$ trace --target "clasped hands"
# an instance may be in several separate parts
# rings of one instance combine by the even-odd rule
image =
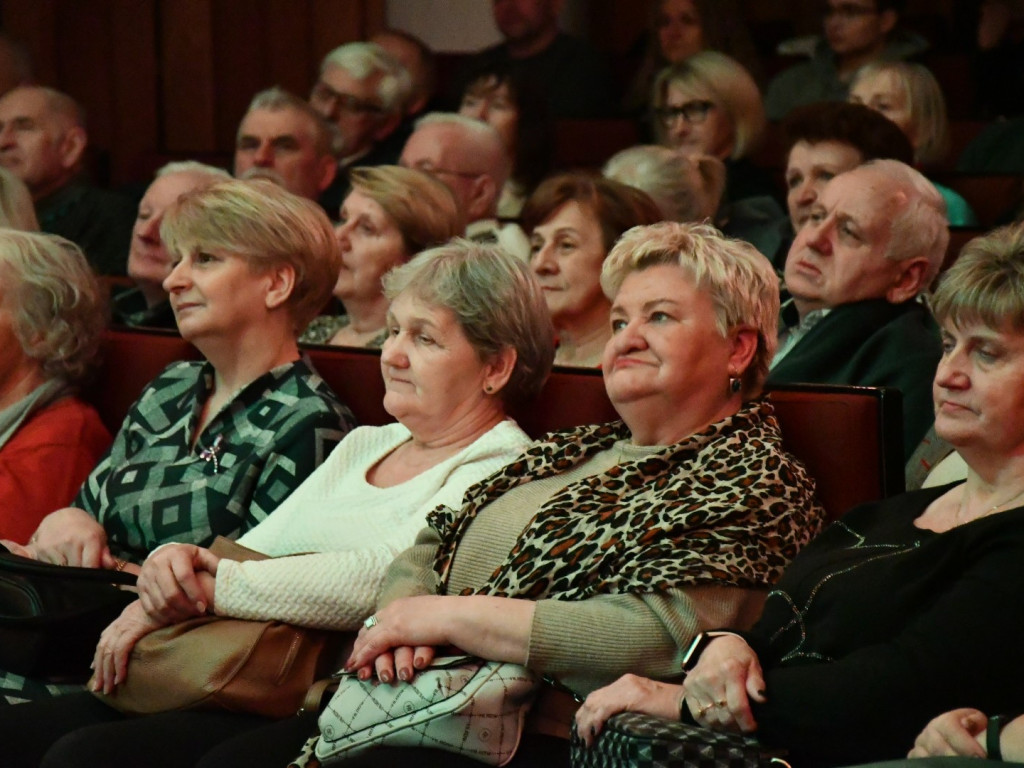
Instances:
[[[696,722],[706,727],[751,732],[758,728],[749,702],[765,702],[765,684],[759,660],[753,650],[738,636],[723,636],[712,641],[702,653],[696,666],[687,676],[682,685],[659,682],[627,673],[613,683],[590,694],[576,714],[576,726],[578,734],[587,746],[591,745],[609,718],[623,711],[632,711],[672,720],[678,720],[681,703],[685,705]]]
[[[159,628],[205,614],[213,608],[215,593],[215,578],[220,559],[207,550],[194,545],[172,544],[159,548],[145,561],[138,579],[139,599],[128,605],[119,617],[104,630],[97,645],[92,666],[94,674],[91,684],[92,690],[109,693],[126,679],[129,656],[136,643],[144,636]]]

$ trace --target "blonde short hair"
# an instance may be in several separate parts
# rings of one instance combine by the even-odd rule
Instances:
[[[930,303],[933,314],[940,324],[948,320],[958,327],[978,321],[990,328],[998,330],[1008,325],[1018,332],[1024,331],[1024,222],[996,229],[967,243],[954,263],[942,277]]]
[[[760,393],[776,348],[779,310],[779,286],[778,279],[769,261],[749,243],[724,236],[712,226],[706,224],[663,222],[628,230],[616,244],[604,262],[600,283],[606,295],[613,301],[628,274],[661,264],[678,265],[689,273],[696,286],[710,297],[715,311],[716,328],[725,338],[733,328],[746,325],[757,330],[757,348],[751,363],[742,375],[744,400]]]
[[[260,272],[286,265],[295,270],[294,287],[287,301],[296,333],[305,327],[322,309],[330,298],[341,264],[340,249],[328,218],[316,203],[292,194],[268,180],[230,180],[185,193],[167,210],[159,231],[169,252],[177,256],[203,249],[219,250],[238,255],[247,260],[252,270]]]
[[[724,111],[734,130],[734,145],[730,157],[737,159],[749,155],[757,145],[765,128],[766,120],[762,98],[756,82],[743,66],[728,56],[716,51],[704,50],[681,62],[665,68],[659,73],[654,82],[652,103],[655,109],[662,109],[667,101],[669,87],[674,84],[702,91]],[[654,122],[659,143],[666,143],[665,131],[659,120]]]
[[[459,237],[450,243],[425,251],[409,262],[389,272],[383,279],[384,294],[391,302],[401,293],[409,291],[426,303],[451,310],[482,361],[490,360],[504,348],[515,348],[518,360],[501,395],[505,402],[515,402],[535,396],[543,386],[553,364],[555,332],[543,293],[528,265],[497,246],[480,244]]]
[[[398,166],[373,166],[356,168],[349,173],[352,188],[372,199],[381,207],[400,232],[408,258],[423,250],[443,243],[463,233],[465,229],[464,219],[454,195],[446,185],[424,172]]]
[[[44,374],[71,382],[81,381],[95,363],[102,332],[106,324],[106,305],[97,280],[78,245],[58,236],[0,228],[0,273],[4,278],[4,302],[8,308],[15,335],[25,355],[41,363]]]

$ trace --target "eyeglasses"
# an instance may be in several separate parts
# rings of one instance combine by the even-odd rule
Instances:
[[[840,4],[835,6],[826,6],[822,12],[825,19],[836,18],[846,21],[850,21],[867,16],[877,15],[881,12],[876,8],[869,8],[852,4]]]
[[[680,105],[663,107],[655,110],[656,116],[666,127],[670,127],[681,119],[690,124],[700,124],[705,122],[709,113],[715,106],[713,102],[706,100],[693,100]]]
[[[349,94],[338,92],[322,81],[318,81],[313,87],[310,98],[312,104],[323,107],[328,111],[338,110],[354,114],[381,114],[386,111],[381,105]]]
[[[410,166],[406,166],[433,176],[436,175],[448,175],[468,179],[474,179],[487,174],[483,172],[469,172],[440,168],[435,166],[429,162],[420,162]]]

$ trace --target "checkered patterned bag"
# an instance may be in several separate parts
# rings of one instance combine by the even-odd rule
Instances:
[[[610,718],[591,748],[586,747],[574,729],[571,736],[571,768],[770,768],[789,768],[778,752],[768,752],[755,738],[732,732],[715,731],[697,726],[632,712],[624,712]]]
[[[511,760],[519,743],[525,716],[539,686],[539,678],[518,664],[485,661],[471,656],[438,657],[429,669],[419,671],[410,683],[382,684],[360,681],[354,674],[341,674],[338,689],[319,718],[320,734],[313,751],[317,760],[326,767],[373,746],[418,747],[447,750],[499,767]]]

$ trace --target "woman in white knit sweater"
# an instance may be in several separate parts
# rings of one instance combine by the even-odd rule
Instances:
[[[399,423],[353,430],[326,460],[269,518],[239,539],[239,543],[278,559],[244,562],[219,559],[208,550],[184,543],[162,547],[146,561],[139,583],[141,598],[103,633],[96,653],[94,689],[111,691],[125,678],[128,653],[138,638],[155,628],[206,612],[248,619],[285,621],[311,627],[354,630],[372,610],[386,569],[393,557],[412,543],[428,512],[440,505],[458,507],[465,489],[511,460],[529,444],[529,438],[505,413],[505,403],[537,393],[551,368],[554,336],[542,294],[526,267],[499,249],[459,241],[427,251],[385,277],[385,291],[391,303],[381,365],[386,387],[384,407]]]

